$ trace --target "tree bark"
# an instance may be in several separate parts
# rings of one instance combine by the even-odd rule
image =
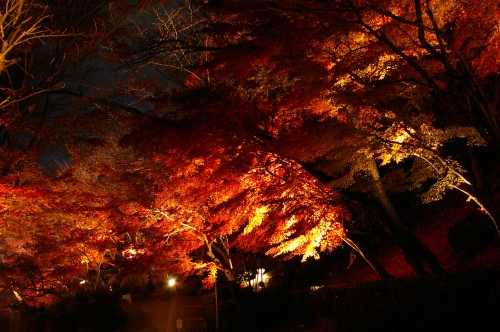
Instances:
[[[416,273],[421,274],[437,272],[442,272],[443,270],[435,256],[428,248],[428,247],[417,238],[402,221],[398,213],[394,207],[388,196],[379,174],[378,167],[372,157],[366,158],[366,169],[373,180],[373,191],[376,197],[382,206],[387,216],[387,222],[384,226],[389,232],[394,241],[399,247],[405,257]]]
[[[352,238],[346,236],[343,240],[346,244],[358,253],[370,266],[377,274],[380,279],[383,280],[390,279],[394,278],[375,257],[370,250],[366,250],[362,245],[360,245],[358,241],[354,242]]]
[[[500,211],[495,201],[494,196],[488,184],[488,182],[482,170],[483,169],[479,163],[478,157],[473,149],[469,148],[469,154],[471,159],[472,171],[474,178],[473,186],[472,190],[474,194],[480,202],[482,202],[487,211],[483,211],[489,216],[493,223],[497,231],[498,235],[500,235],[500,228],[498,222],[500,219]]]
[[[207,254],[212,260],[214,262],[218,269],[223,271],[228,281],[235,281],[236,279],[232,270],[230,261],[230,257],[222,252],[221,250],[217,250],[216,245],[215,243],[208,244],[207,242],[208,249]],[[222,257],[221,257],[223,261],[216,256],[212,248],[216,248],[216,250]]]

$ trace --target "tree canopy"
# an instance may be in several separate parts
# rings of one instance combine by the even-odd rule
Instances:
[[[438,1],[325,1],[303,0],[269,1],[198,1],[98,2],[80,0],[71,8],[64,3],[12,0],[2,4],[0,70],[0,213],[3,221],[0,227],[0,291],[15,291],[28,301],[42,301],[90,287],[118,290],[130,275],[201,274],[206,287],[211,287],[220,271],[231,281],[239,272],[238,254],[245,253],[267,254],[283,260],[298,256],[307,261],[346,244],[366,260],[382,278],[391,276],[362,243],[373,241],[374,232],[384,232],[396,244],[417,274],[442,270],[441,264],[416,235],[392,198],[404,191],[417,204],[443,199],[449,190],[457,190],[488,217],[499,233],[499,215],[493,188],[488,182],[498,170],[498,156],[484,158],[484,152],[499,150],[499,5],[494,2]],[[356,217],[363,210],[373,210],[372,231],[360,237]]]

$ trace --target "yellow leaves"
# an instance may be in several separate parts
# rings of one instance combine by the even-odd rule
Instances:
[[[388,53],[386,53],[379,56],[376,62],[369,63],[369,65],[364,68],[365,69],[354,71],[356,75],[362,78],[367,82],[371,82],[379,80],[383,80],[392,70],[397,69],[396,62],[397,61],[395,56]]]
[[[310,257],[314,257],[315,259],[319,259],[319,255],[318,251],[327,251],[331,250],[337,246],[341,244],[341,239],[344,235],[343,228],[337,223],[331,222],[336,219],[327,219],[321,221],[315,228],[311,229],[308,234],[309,242],[305,249],[302,260],[303,261],[307,260]]]
[[[286,189],[288,190],[285,190],[281,193],[280,198],[293,198],[294,196],[294,194],[292,190],[290,189]]]
[[[339,117],[339,112],[343,107],[345,105],[337,103],[330,95],[329,96],[330,92],[325,92],[320,96],[312,100],[310,104],[311,112],[315,114],[326,116],[334,117],[339,120],[344,120]],[[338,83],[341,84],[343,83]]]
[[[406,139],[410,137],[409,133],[403,128],[401,128],[395,133],[395,137],[391,138],[390,137],[390,141],[394,142],[391,146],[390,150],[382,154],[382,158],[381,165],[385,165],[392,161],[400,162],[407,155],[398,155],[398,153],[403,146],[402,144]]]
[[[348,87],[352,91],[356,91],[361,90],[365,86],[353,80],[352,76],[349,74],[343,74],[338,77],[334,85],[335,88],[343,88]]]
[[[204,269],[205,268],[210,265],[213,265],[213,263],[209,263],[202,261],[196,261],[195,263],[194,261],[193,269],[198,270]]]
[[[335,63],[331,61],[326,61],[324,64],[324,65],[327,70],[331,70],[334,67]]]
[[[437,25],[441,28],[446,25],[454,21],[463,11],[465,1],[461,1],[451,0],[449,1],[434,1],[430,2],[431,8],[430,8],[433,12]]]
[[[269,210],[268,206],[264,206],[256,208],[254,214],[252,218],[250,218],[248,225],[244,228],[243,234],[245,235],[249,233],[255,228],[260,226],[261,225],[264,218],[269,211]]]
[[[457,126],[442,128],[438,128],[430,126],[422,126],[421,129],[420,136],[425,140],[429,147],[436,149],[442,146],[446,142],[456,138],[461,138],[467,140],[467,145],[472,146],[479,146],[487,144],[485,141],[474,127],[461,126]]]
[[[208,289],[212,288],[216,281],[217,277],[217,268],[215,264],[213,263],[207,263],[204,268],[207,270],[207,274],[205,278],[203,280],[202,278],[203,287],[201,288]]]
[[[319,259],[319,255],[317,249],[320,245],[325,235],[329,228],[326,222],[321,222],[318,226],[310,230],[310,231],[307,235],[309,241],[302,256],[302,261],[306,260],[310,257],[314,257],[315,259]]]
[[[204,166],[205,166],[205,162],[204,158],[200,157],[198,158],[193,158],[190,162],[190,164],[185,167],[182,173],[186,176],[191,176],[199,174]]]
[[[349,51],[351,51],[350,47],[352,47],[356,45],[360,46],[372,42],[375,38],[369,34],[358,30],[348,31],[348,35],[346,38],[346,45],[345,50],[346,54],[351,52]],[[349,44],[350,46],[349,48],[348,46]]]
[[[298,222],[297,218],[294,214],[293,216],[289,218],[286,222],[284,226],[284,230],[286,230],[290,229],[290,227]]]
[[[286,220],[285,221],[283,225],[280,225],[279,229],[277,229],[271,237],[269,241],[270,246],[271,245],[275,245],[283,242],[290,238],[297,231],[292,227],[295,226],[300,220],[294,215],[291,216],[291,217]]]
[[[103,261],[103,254],[99,252],[99,251],[92,248],[90,248],[83,243],[77,243],[76,246],[78,251],[82,253],[80,257],[80,263],[85,264],[98,264],[98,262]]]
[[[212,288],[217,280],[217,266],[212,262],[197,261],[189,263],[191,270],[196,271],[197,274],[204,274],[205,276],[201,281],[203,284],[203,289],[208,289]],[[185,267],[182,272],[187,271]]]
[[[31,230],[30,226],[26,227],[22,229],[21,225],[29,223],[31,220],[36,226],[36,222],[40,217],[41,213],[49,207],[46,198],[40,193],[31,189],[12,188],[9,186],[4,184],[0,184],[0,216],[4,221],[3,225],[10,225],[7,227],[11,232],[18,229],[18,232],[29,230]]]
[[[328,211],[324,214],[319,214],[309,222],[315,221],[317,224],[309,229],[305,234],[292,238],[283,236],[282,241],[273,241],[273,244],[278,243],[277,245],[266,252],[266,254],[277,256],[284,255],[288,258],[299,255],[302,256],[302,262],[311,257],[319,260],[319,252],[332,250],[341,243],[344,232],[341,224],[336,221],[337,217],[333,212]],[[294,216],[288,220],[287,224],[289,227],[292,221],[298,221]],[[287,232],[291,235],[294,232]]]
[[[307,240],[307,238],[304,234],[300,236],[292,239],[281,243],[277,246],[272,248],[266,252],[266,254],[274,256],[274,257],[293,252],[300,246],[302,246]]]

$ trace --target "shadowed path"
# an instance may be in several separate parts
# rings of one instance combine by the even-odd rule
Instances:
[[[188,296],[175,296],[167,299],[162,297],[155,297],[153,298],[134,300],[131,306],[135,312],[144,313],[136,320],[132,319],[127,326],[127,331],[137,331],[178,332],[179,330],[176,325],[180,324],[179,319],[182,320],[182,332],[197,331],[215,331],[215,315],[214,298],[209,294],[206,295]],[[144,318],[147,322],[148,327],[140,327],[141,319],[144,324]]]

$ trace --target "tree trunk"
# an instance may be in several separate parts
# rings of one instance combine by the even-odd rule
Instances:
[[[384,267],[375,257],[370,250],[366,250],[358,241],[354,242],[352,238],[347,237],[343,239],[346,244],[358,253],[370,266],[377,274],[381,280],[390,279],[394,278]]]
[[[228,281],[236,281],[236,277],[235,277],[231,266],[230,257],[223,252],[220,248],[217,248],[217,244],[214,243],[210,244],[207,243],[208,249],[207,254],[212,260],[217,267],[218,269],[223,271]],[[217,257],[212,249],[216,249],[217,253],[221,256],[221,260]]]
[[[379,174],[378,168],[372,157],[366,159],[366,168],[373,180],[373,184],[374,194],[382,206],[387,216],[387,222],[384,226],[389,232],[391,236],[402,252],[405,257],[416,273],[421,274],[432,272],[442,272],[443,270],[433,253],[429,250],[427,246],[418,239],[402,222],[399,215],[393,205],[388,196]]]
[[[493,223],[497,231],[497,234],[500,235],[500,227],[498,223],[500,219],[500,211],[498,205],[495,201],[494,196],[483,173],[482,168],[479,163],[479,161],[475,151],[469,147],[469,154],[471,159],[472,171],[474,178],[472,193],[483,205],[486,211],[482,211],[489,216]]]

